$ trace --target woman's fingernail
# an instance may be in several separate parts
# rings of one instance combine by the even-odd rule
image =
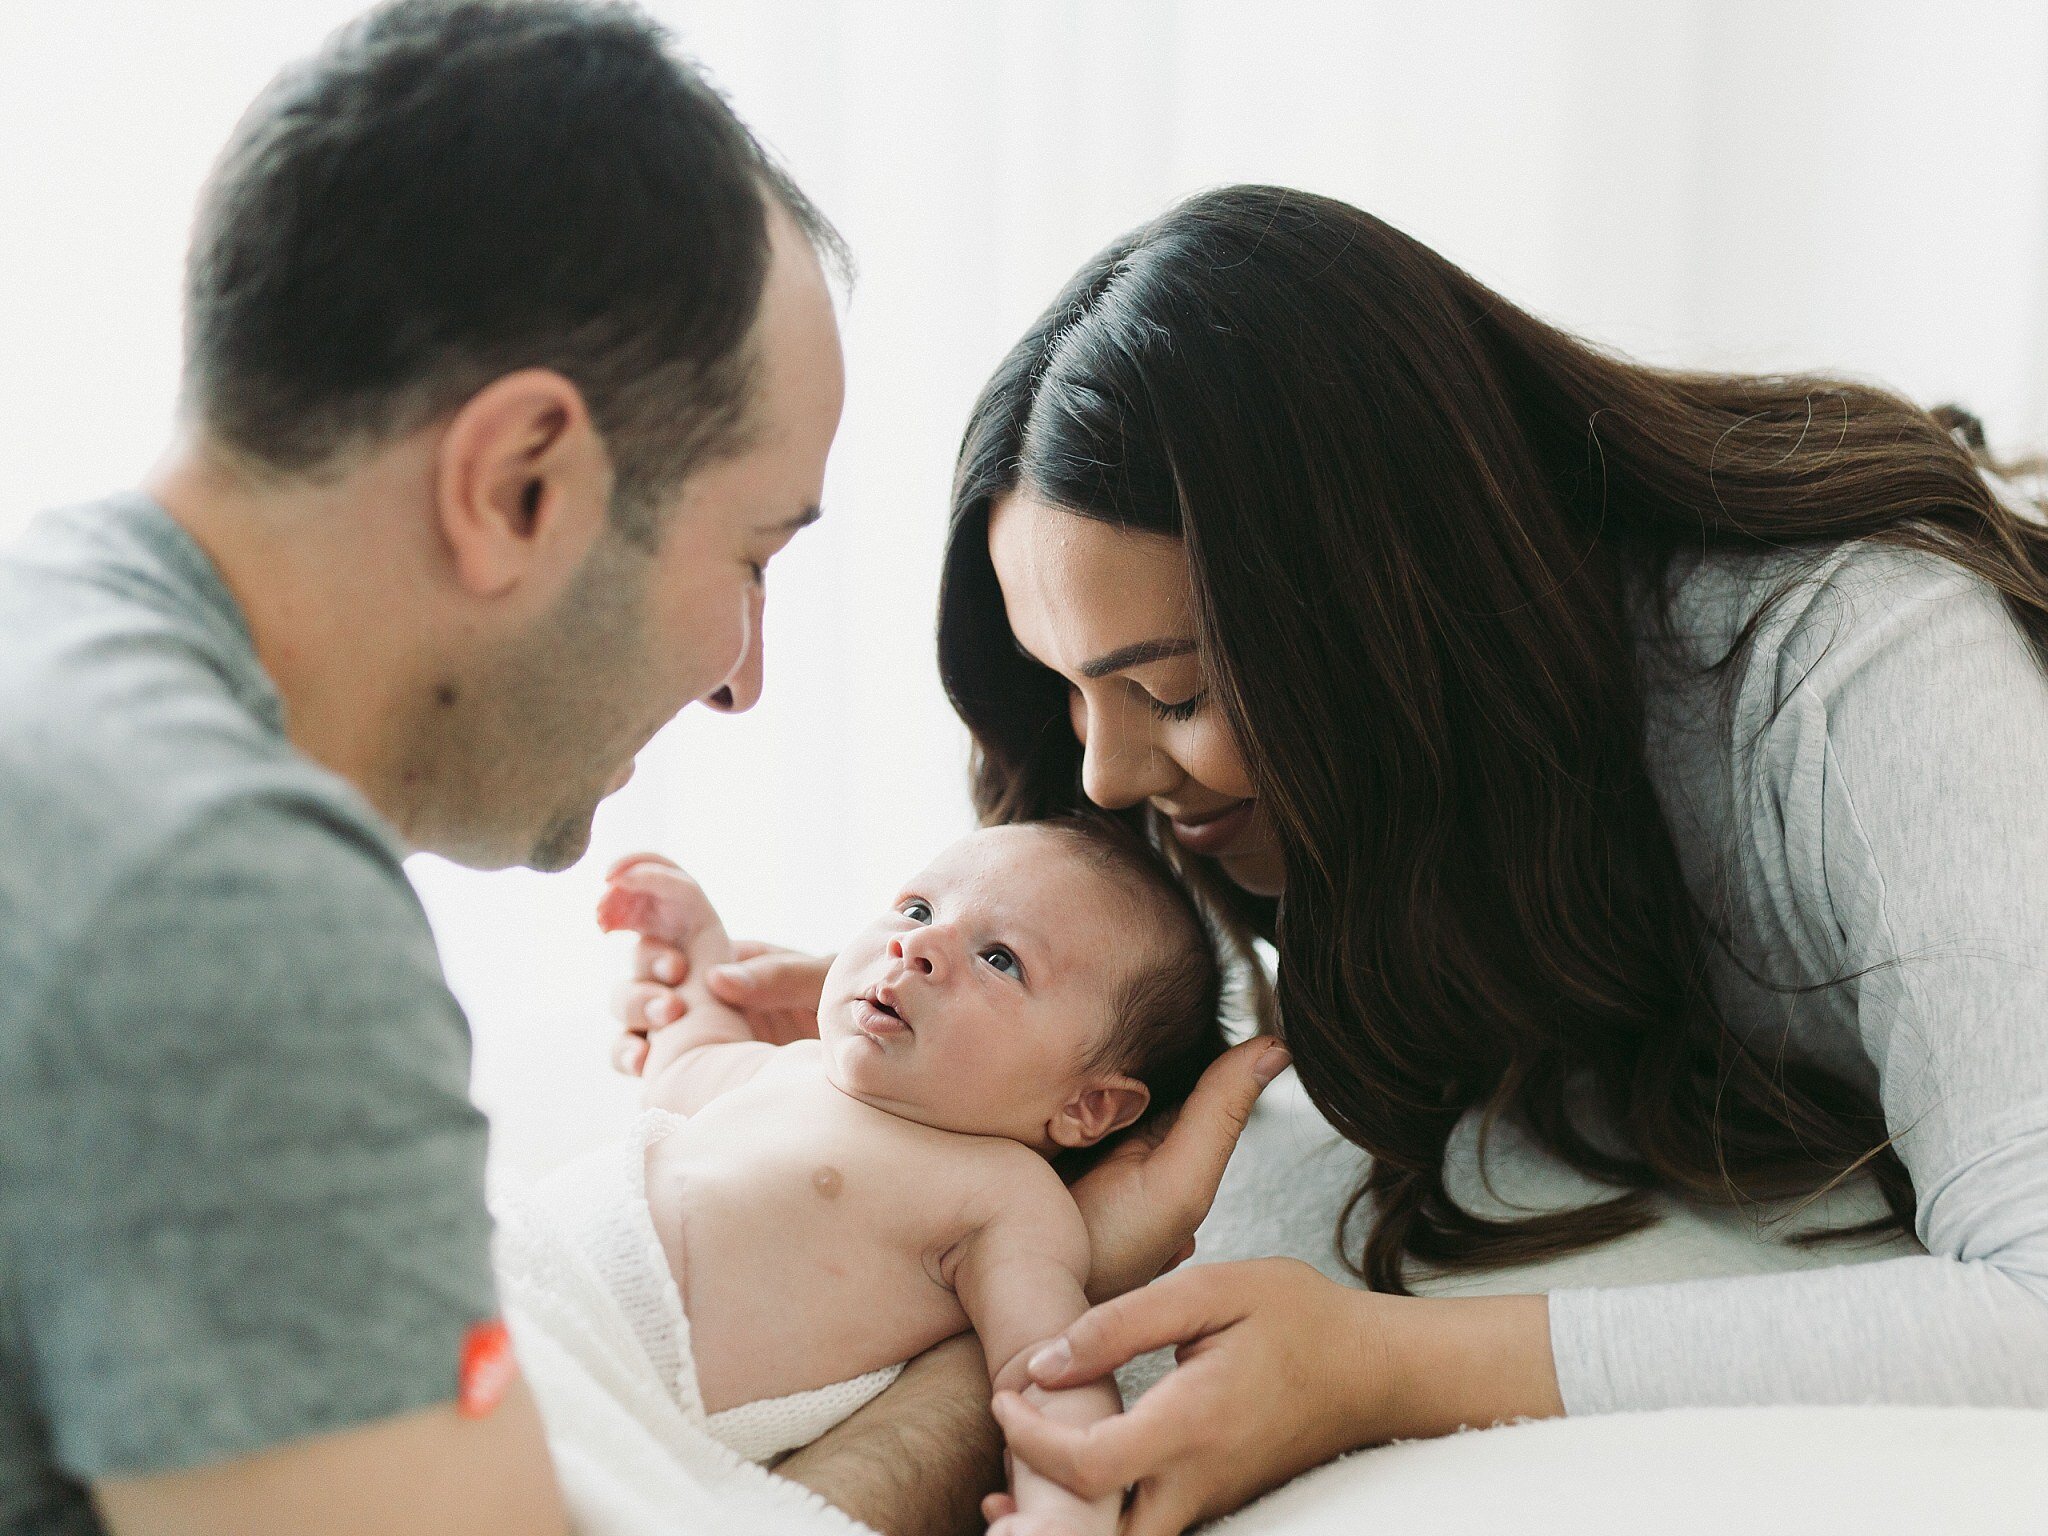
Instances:
[[[1041,1378],[1057,1377],[1065,1373],[1073,1363],[1071,1347],[1064,1338],[1059,1338],[1040,1349],[1028,1362],[1027,1368],[1032,1375]]]
[[[1291,1062],[1291,1054],[1285,1047],[1276,1044],[1267,1048],[1252,1068],[1255,1080],[1262,1085],[1270,1084]]]

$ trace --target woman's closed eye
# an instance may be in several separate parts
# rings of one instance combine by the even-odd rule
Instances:
[[[1154,698],[1150,700],[1150,706],[1155,715],[1163,719],[1176,722],[1189,720],[1200,710],[1207,697],[1207,690],[1203,690],[1178,703],[1168,703]]]

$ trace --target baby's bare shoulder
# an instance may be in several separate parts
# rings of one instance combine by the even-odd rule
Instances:
[[[1007,1139],[939,1133],[954,1143],[933,1165],[925,1189],[932,1211],[945,1213],[926,1252],[927,1273],[945,1289],[955,1289],[960,1263],[973,1250],[987,1261],[1001,1263],[1003,1254],[1053,1259],[1085,1277],[1091,1252],[1085,1222],[1064,1183],[1043,1155]]]
[[[1036,1232],[1048,1238],[1078,1235],[1085,1241],[1085,1226],[1074,1198],[1051,1163],[1041,1154],[1014,1141],[997,1138],[971,1138],[977,1145],[968,1170],[973,1181],[972,1204],[982,1224]]]

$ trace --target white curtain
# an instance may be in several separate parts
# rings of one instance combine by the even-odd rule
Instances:
[[[938,690],[929,635],[952,452],[974,392],[1012,340],[1091,251],[1185,192],[1237,179],[1293,183],[1354,201],[1426,240],[1519,303],[1579,332],[1662,362],[1845,371],[1977,408],[2007,449],[2048,438],[2048,7],[1991,0],[1435,0],[1038,0],[962,5],[955,0],[678,0],[653,6],[853,242],[862,270],[845,310],[851,393],[820,527],[804,534],[771,574],[767,700],[739,720],[690,714],[648,749],[639,777],[602,812],[591,858],[565,876],[473,875],[424,858],[412,865],[477,1033],[477,1091],[496,1119],[501,1173],[538,1170],[606,1132],[630,1097],[603,1069],[604,997],[624,957],[589,924],[601,866],[629,848],[660,847],[696,869],[739,932],[828,947],[966,820],[963,738]],[[174,387],[179,260],[193,194],[215,149],[262,80],[357,8],[337,0],[11,0],[0,20],[0,537],[44,506],[133,482],[161,445]]]

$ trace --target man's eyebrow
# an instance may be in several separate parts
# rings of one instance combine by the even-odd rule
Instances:
[[[757,528],[755,532],[763,534],[793,534],[819,521],[822,516],[822,507],[813,503],[795,516],[782,522]]]
[[[1138,642],[1118,648],[1084,663],[1079,670],[1086,678],[1097,679],[1134,667],[1189,654],[1196,650],[1195,640],[1187,638],[1160,638]]]

